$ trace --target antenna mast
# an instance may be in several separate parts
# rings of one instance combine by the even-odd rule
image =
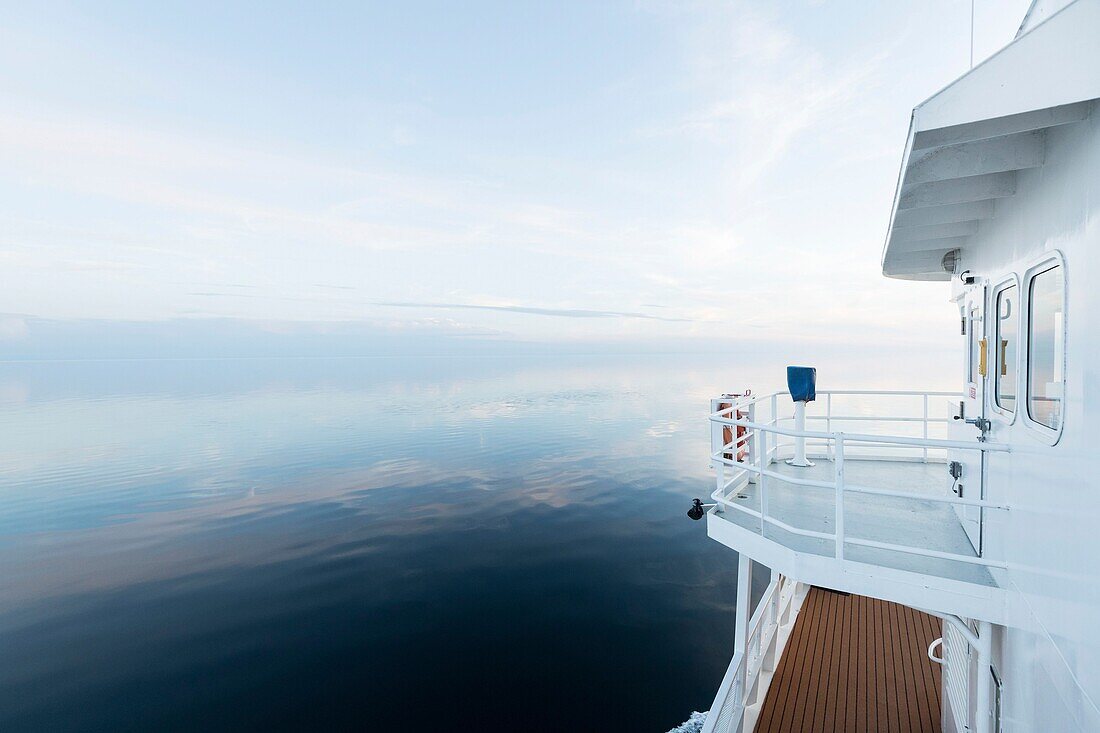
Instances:
[[[973,69],[974,65],[974,20],[975,16],[974,12],[975,0],[971,0],[970,29],[970,68]]]

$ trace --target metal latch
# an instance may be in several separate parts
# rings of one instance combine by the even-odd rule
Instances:
[[[981,443],[987,441],[987,434],[990,430],[992,425],[989,419],[982,417],[967,419],[962,418],[956,415],[953,419],[958,420],[962,419],[964,423],[973,425],[981,431],[981,434],[978,439]]]

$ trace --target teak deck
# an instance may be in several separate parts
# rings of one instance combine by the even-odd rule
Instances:
[[[812,588],[807,596],[766,695],[755,730],[759,733],[858,731],[923,732],[938,733],[941,729],[941,668],[927,658],[927,647],[942,634],[940,620],[899,604]]]

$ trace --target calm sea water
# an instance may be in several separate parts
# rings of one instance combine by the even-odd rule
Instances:
[[[732,650],[736,554],[705,538],[705,525],[684,516],[692,497],[709,495],[706,415],[710,394],[729,388],[729,371],[703,358],[446,359],[238,360],[4,364],[0,374],[0,730],[54,730],[344,728],[383,730],[664,731],[709,704]]]

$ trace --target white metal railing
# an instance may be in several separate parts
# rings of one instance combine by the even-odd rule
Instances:
[[[758,681],[770,658],[773,668],[778,649],[780,627],[789,622],[798,583],[777,573],[763,594],[748,624],[748,635],[742,648],[737,649],[726,672],[701,733],[733,733],[739,729],[745,710],[763,691],[758,689]]]
[[[968,442],[928,437],[930,425],[949,422],[947,418],[938,419],[929,417],[929,398],[934,397],[956,397],[956,393],[940,392],[846,390],[842,391],[818,391],[816,396],[826,398],[825,415],[807,415],[807,420],[825,420],[827,431],[797,430],[781,426],[794,418],[779,415],[778,400],[789,392],[713,399],[710,419],[712,430],[711,458],[717,474],[717,487],[712,495],[717,511],[732,509],[750,515],[759,521],[761,537],[769,524],[796,535],[834,541],[835,558],[843,560],[846,545],[863,546],[992,567],[1006,567],[1006,563],[982,557],[872,540],[848,535],[845,529],[845,495],[854,493],[912,499],[995,510],[1009,510],[1007,505],[992,501],[854,485],[845,480],[845,461],[853,459],[895,457],[862,453],[854,456],[852,449],[883,448],[893,451],[920,451],[920,460],[928,462],[930,451],[967,450],[990,452],[1008,452],[1007,445],[980,441]],[[767,479],[789,484],[833,490],[835,511],[834,532],[823,532],[795,527],[768,513]],[[780,456],[781,437],[806,439],[807,444],[826,448],[823,457],[833,462],[832,481],[796,477],[771,470],[768,466]],[[923,416],[833,415],[833,396],[920,398],[923,404]],[[832,424],[845,421],[858,421],[888,423],[922,423],[921,437],[831,431]],[[729,495],[742,489],[750,482],[758,483],[759,511],[730,500]],[[769,407],[768,416],[758,416],[758,407],[763,404]]]

